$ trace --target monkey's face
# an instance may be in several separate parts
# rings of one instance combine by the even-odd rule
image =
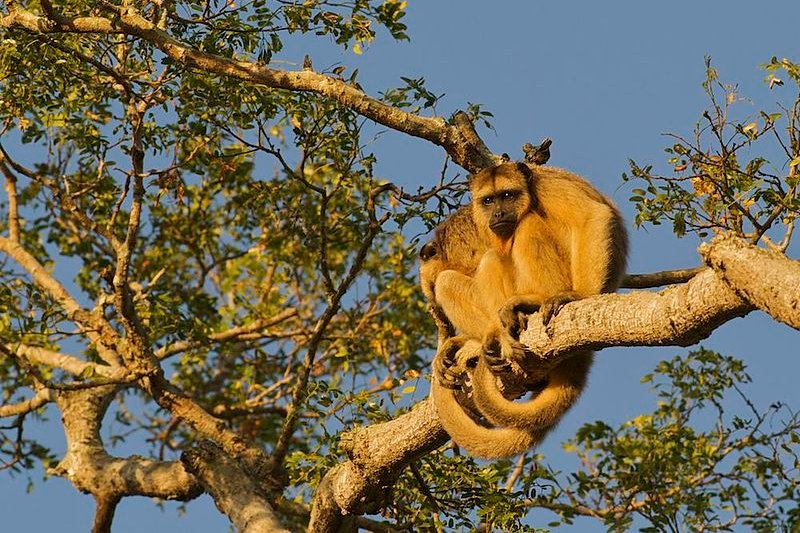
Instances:
[[[480,220],[495,235],[504,240],[510,239],[513,235],[520,220],[530,209],[532,205],[529,186],[530,172],[522,173],[520,165],[508,163],[482,171],[471,178],[470,186],[473,197],[473,211],[476,221]]]
[[[477,200],[490,229],[494,234],[503,239],[509,239],[513,234],[520,219],[525,210],[521,208],[525,203],[525,189],[504,188],[482,194]]]

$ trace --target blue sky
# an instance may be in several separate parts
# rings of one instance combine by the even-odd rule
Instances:
[[[550,164],[570,169],[589,178],[619,204],[629,222],[632,244],[629,271],[644,272],[699,265],[695,236],[677,240],[668,228],[633,229],[633,208],[627,201],[631,186],[620,180],[630,157],[641,163],[665,164],[666,132],[689,133],[707,104],[700,84],[704,76],[703,56],[710,55],[723,80],[739,83],[741,95],[753,99],[752,113],[761,108],[772,109],[779,95],[766,89],[759,66],[774,55],[800,61],[800,41],[797,37],[800,2],[789,0],[756,3],[740,1],[606,2],[489,2],[444,0],[436,2],[410,2],[407,19],[411,43],[393,43],[384,34],[359,57],[313,37],[292,42],[278,58],[299,65],[307,52],[318,70],[338,62],[360,70],[360,82],[371,95],[402,83],[399,76],[424,77],[430,91],[446,94],[436,109],[444,115],[475,101],[493,113],[496,132],[481,131],[491,150],[521,157],[520,145],[549,136],[554,140]],[[656,400],[638,380],[662,358],[686,352],[679,348],[608,349],[598,354],[590,383],[581,402],[540,448],[549,463],[568,468],[572,460],[559,446],[582,423],[600,418],[614,424],[652,409]],[[800,375],[797,333],[757,312],[721,327],[703,346],[744,359],[755,382],[747,389],[759,407],[781,399],[800,409],[795,376]],[[60,479],[38,482],[32,494],[25,494],[25,477],[0,480],[3,531],[87,530],[93,516],[93,501]],[[171,503],[163,513],[144,498],[128,498],[118,507],[114,530],[120,532],[189,530],[202,533],[228,530],[227,520],[216,511],[209,497],[189,503],[187,516],[180,518]],[[411,188],[436,181],[443,158],[442,151],[419,140],[388,131],[374,148],[379,158],[377,174]],[[35,430],[60,447],[64,445],[57,423]]]

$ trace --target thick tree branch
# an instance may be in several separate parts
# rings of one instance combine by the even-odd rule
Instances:
[[[219,510],[229,518],[238,532],[246,533],[289,532],[279,522],[271,505],[263,496],[257,483],[252,480],[243,468],[210,441],[202,441],[194,448],[183,452],[181,460],[188,470],[195,475],[214,500]]]
[[[625,294],[611,294],[596,296],[567,304],[547,326],[543,325],[538,314],[532,315],[527,329],[520,337],[521,342],[540,358],[555,359],[573,351],[583,349],[597,350],[613,346],[689,346],[707,337],[715,328],[734,318],[744,316],[754,307],[741,298],[713,271],[705,270],[684,284],[671,286],[658,292],[638,291]],[[531,361],[535,365],[540,361]]]
[[[369,119],[395,130],[427,140],[445,149],[455,162],[471,173],[500,162],[500,158],[492,154],[475,132],[474,127],[464,114],[456,114],[452,125],[440,117],[421,117],[391,106],[371,97],[343,80],[318,73],[310,69],[288,72],[275,69],[250,61],[242,61],[202,52],[172,37],[129,7],[118,8],[108,4],[108,9],[115,9],[115,17],[111,19],[100,17],[65,17],[55,12],[49,2],[43,0],[42,5],[48,16],[44,17],[16,8],[0,19],[0,26],[18,28],[37,33],[67,32],[82,33],[113,34],[123,33],[138,37],[154,45],[174,61],[183,66],[274,88],[315,93],[331,99]]]
[[[126,496],[137,495],[178,500],[190,500],[202,493],[202,489],[191,474],[186,471],[180,462],[162,462],[135,456],[124,458],[111,457],[105,450],[100,435],[101,422],[106,410],[117,389],[111,385],[80,391],[61,391],[57,393],[57,403],[62,413],[63,423],[67,444],[67,453],[56,466],[50,469],[49,473],[67,478],[79,490],[90,493],[99,501],[104,502]]]
[[[638,291],[625,294],[608,294],[573,302],[565,306],[546,328],[536,314],[532,316],[527,330],[521,337],[522,342],[539,356],[529,362],[532,368],[557,361],[577,349],[599,349],[612,346],[632,346],[691,345],[706,337],[722,323],[747,313],[754,308],[741,298],[711,269],[705,269],[684,284],[671,286],[658,292]],[[390,422],[357,430],[343,437],[343,445],[351,459],[331,470],[325,477],[316,494],[310,524],[313,531],[336,531],[349,516],[362,513],[381,504],[374,496],[386,492],[406,464],[445,442],[447,437],[440,425],[431,401],[425,400],[409,413]]]
[[[409,412],[392,421],[354,430],[342,436],[341,444],[350,459],[329,471],[318,488],[313,503],[309,531],[320,532],[335,532],[354,519],[354,516],[374,511],[382,505],[392,486],[404,468],[410,463],[444,444],[449,438],[440,423],[432,401],[426,399]]]
[[[800,262],[788,258],[779,252],[766,250],[756,247],[733,235],[723,234],[700,247],[700,253],[707,264],[742,297],[777,320],[800,330]]]

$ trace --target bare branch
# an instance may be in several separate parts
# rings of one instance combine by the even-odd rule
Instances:
[[[713,268],[718,275],[740,295],[752,304],[767,313],[775,319],[796,329],[800,329],[800,262],[790,259],[776,251],[765,250],[749,244],[731,234],[724,234],[701,246],[700,252],[707,264]]]
[[[181,456],[181,460],[188,470],[196,476],[214,500],[219,510],[229,518],[236,530],[244,533],[289,532],[279,522],[270,504],[261,494],[260,488],[236,462],[225,454],[223,450],[210,441],[202,441],[195,448],[184,451]]]
[[[87,376],[97,375],[115,381],[124,381],[132,377],[131,372],[124,367],[112,367],[90,363],[69,355],[39,347],[18,344],[13,349],[7,348],[12,354],[23,357],[32,363],[36,363],[63,370],[74,376]]]
[[[8,215],[9,241],[19,243],[20,230],[19,215],[17,199],[16,176],[12,173],[3,160],[2,156],[0,156],[0,167],[5,177],[5,187],[8,198]]]
[[[92,528],[92,533],[111,533],[111,528],[116,508],[119,503],[121,498],[117,496],[112,496],[108,497],[102,496],[95,496],[96,508],[94,520]]]
[[[57,393],[56,401],[62,413],[65,434],[67,441],[66,454],[59,463],[48,471],[52,475],[56,475],[66,478],[79,490],[90,493],[99,499],[110,499],[133,495],[137,495],[176,500],[190,500],[202,493],[202,489],[191,474],[186,471],[180,462],[166,462],[152,460],[137,456],[126,458],[115,458],[106,453],[100,435],[102,419],[118,388],[111,386],[103,386],[86,390]]]
[[[705,267],[698,267],[689,269],[682,269],[643,274],[626,274],[621,284],[621,288],[637,289],[652,288],[672,284],[685,283],[705,269]]]

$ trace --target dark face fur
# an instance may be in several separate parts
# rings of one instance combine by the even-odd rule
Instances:
[[[481,217],[496,236],[504,240],[511,238],[521,217],[530,210],[531,206],[530,184],[531,174],[526,166],[508,163],[485,170],[476,175],[472,178],[471,187],[475,209],[479,211]]]

